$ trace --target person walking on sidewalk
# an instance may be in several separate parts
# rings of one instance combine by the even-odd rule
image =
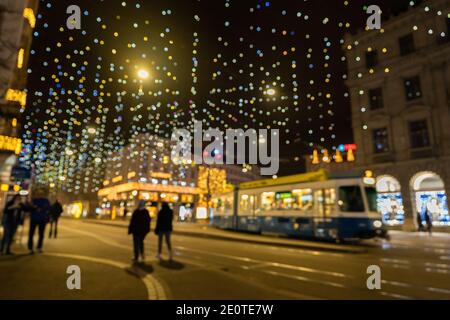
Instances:
[[[133,234],[134,254],[133,261],[138,262],[140,256],[142,260],[145,260],[144,247],[144,240],[146,236],[150,231],[151,227],[151,219],[148,210],[145,208],[146,202],[142,200],[138,203],[138,208],[133,212],[128,229],[128,234]]]
[[[173,229],[172,220],[173,222],[173,211],[166,202],[162,202],[162,207],[157,216],[157,221],[155,230],[155,234],[158,235],[158,251],[157,258],[159,259],[161,258],[162,246],[163,238],[165,238],[169,253],[169,260],[172,260],[173,257],[170,237]]]
[[[51,206],[49,211],[50,225],[49,238],[52,238],[52,235],[55,239],[57,236],[57,231],[58,221],[63,211],[63,209],[61,203],[57,200],[59,199],[55,199],[55,201],[52,206]]]
[[[50,203],[45,194],[41,189],[35,192],[32,202],[31,200],[32,208],[30,218],[29,236],[28,243],[28,248],[31,254],[34,254],[34,246],[33,239],[37,227],[39,236],[38,240],[37,249],[39,253],[42,253],[42,249],[43,245],[45,228],[48,221],[49,215]]]
[[[20,194],[15,194],[11,200],[7,202],[4,210],[4,214],[2,220],[3,230],[3,236],[0,247],[0,254],[12,255],[10,248],[14,238],[17,229],[19,225],[23,224],[23,220],[25,211],[25,208],[21,201]]]
[[[432,234],[432,215],[427,208],[425,211],[425,220],[427,229],[430,235]]]
[[[422,216],[421,212],[418,211],[416,216],[417,220],[418,228],[418,232],[419,232],[423,231]]]

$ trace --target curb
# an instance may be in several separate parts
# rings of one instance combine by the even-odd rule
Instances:
[[[314,245],[314,243],[309,244],[303,243],[292,243],[272,242],[267,240],[254,238],[255,239],[247,238],[242,238],[231,236],[185,231],[176,230],[172,233],[176,235],[196,237],[199,238],[205,238],[229,241],[250,243],[254,244],[258,244],[292,248],[327,252],[344,253],[366,253],[368,248],[361,247],[359,248],[347,246],[344,244],[339,245],[335,244],[328,245],[324,242],[323,245]],[[93,220],[82,220],[82,222],[87,223],[96,224],[121,228],[127,228],[127,225],[116,224]],[[238,234],[234,231],[227,231],[231,234]],[[304,242],[308,240],[300,240]]]

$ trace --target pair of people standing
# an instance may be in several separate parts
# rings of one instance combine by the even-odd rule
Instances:
[[[140,256],[142,260],[145,260],[144,247],[144,239],[150,231],[151,220],[149,212],[145,207],[146,201],[140,201],[137,209],[133,212],[127,233],[133,235],[134,253],[134,261],[138,261]],[[172,260],[172,250],[170,236],[173,229],[172,223],[173,219],[173,213],[168,204],[164,202],[160,211],[158,212],[155,233],[158,237],[158,251],[157,258],[160,259],[161,257],[163,238],[165,239],[169,252],[169,260]]]
[[[8,201],[5,207],[2,222],[4,229],[3,237],[1,242],[0,253],[12,254],[11,247],[14,237],[19,225],[23,225],[26,213],[29,213],[30,217],[28,241],[28,249],[32,255],[34,252],[34,237],[37,229],[38,231],[38,239],[37,248],[38,252],[42,252],[46,224],[50,221],[51,227],[49,237],[56,237],[57,233],[57,226],[58,220],[63,210],[61,205],[57,199],[52,206],[42,190],[39,190],[34,192],[32,201],[22,201],[20,194],[14,195],[12,199]]]

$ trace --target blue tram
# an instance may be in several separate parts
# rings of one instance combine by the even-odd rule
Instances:
[[[332,177],[327,175],[324,170],[312,173],[242,183],[232,191],[213,196],[212,224],[218,228],[259,233],[270,233],[281,234],[293,237],[306,237],[340,241],[355,239],[364,239],[387,236],[387,232],[377,211],[377,195],[374,185],[374,179],[358,177]]]

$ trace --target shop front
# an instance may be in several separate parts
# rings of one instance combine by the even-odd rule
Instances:
[[[163,202],[167,202],[172,208],[180,221],[188,221],[192,218],[197,196],[200,192],[197,188],[182,186],[174,186],[155,184],[130,183],[101,189],[98,194],[100,202],[100,208],[99,212],[101,217],[114,220],[120,218],[125,219],[130,216],[133,211],[137,206],[139,201],[144,200],[152,217],[156,217],[157,213]]]

